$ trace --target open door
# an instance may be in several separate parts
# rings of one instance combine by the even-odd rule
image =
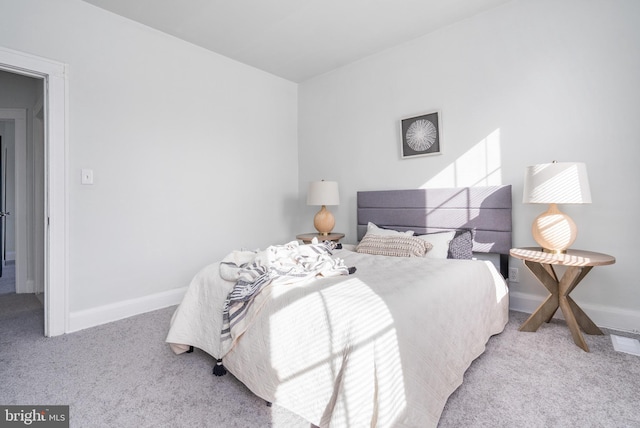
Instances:
[[[6,254],[5,245],[5,223],[4,219],[5,215],[5,193],[6,195],[5,186],[5,173],[6,169],[5,162],[6,157],[5,154],[5,148],[2,141],[2,137],[0,134],[0,279],[3,275]]]
[[[10,213],[6,211],[6,187],[7,179],[6,181],[7,167],[7,149],[0,135],[0,279],[3,275],[6,258],[6,216],[10,214]]]

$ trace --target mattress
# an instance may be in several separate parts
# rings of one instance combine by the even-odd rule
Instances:
[[[339,250],[333,255],[357,270],[353,275],[310,279],[293,283],[282,282],[265,288],[255,298],[247,328],[233,344],[220,342],[224,301],[234,285],[219,276],[220,263],[210,264],[195,276],[173,317],[167,339],[174,351],[180,353],[193,346],[223,360],[224,366],[256,395],[290,410],[317,426],[347,427],[356,426],[399,427],[421,427],[436,426],[448,397],[462,383],[464,373],[474,359],[482,353],[490,337],[501,332],[508,321],[508,291],[505,281],[489,261],[389,257]]]

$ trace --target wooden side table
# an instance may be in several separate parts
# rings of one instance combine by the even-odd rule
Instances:
[[[326,240],[337,242],[345,236],[344,234],[340,233],[330,233],[327,235],[323,235],[319,233],[308,233],[304,234],[300,234],[296,236],[296,239],[303,241],[304,244],[310,244],[313,238],[317,238],[320,243]]]
[[[521,259],[529,269],[551,294],[521,326],[519,331],[535,332],[543,322],[549,322],[559,307],[562,311],[575,343],[585,351],[589,353],[589,349],[580,331],[580,326],[585,333],[602,335],[603,333],[574,301],[569,295],[594,266],[615,264],[615,258],[606,254],[587,251],[569,249],[565,254],[554,254],[541,251],[539,247],[527,247],[510,249],[510,255],[515,258]],[[552,265],[560,265],[568,267],[559,281]]]

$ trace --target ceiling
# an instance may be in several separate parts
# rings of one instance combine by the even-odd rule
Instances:
[[[179,0],[83,0],[94,5],[254,67],[295,82],[300,82],[431,32],[445,26],[505,3],[511,0]]]

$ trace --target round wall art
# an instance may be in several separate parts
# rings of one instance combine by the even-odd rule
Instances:
[[[433,112],[427,114],[406,119],[401,120],[402,140],[401,153],[403,158],[437,154],[441,154],[440,139],[440,131],[439,112]]]

